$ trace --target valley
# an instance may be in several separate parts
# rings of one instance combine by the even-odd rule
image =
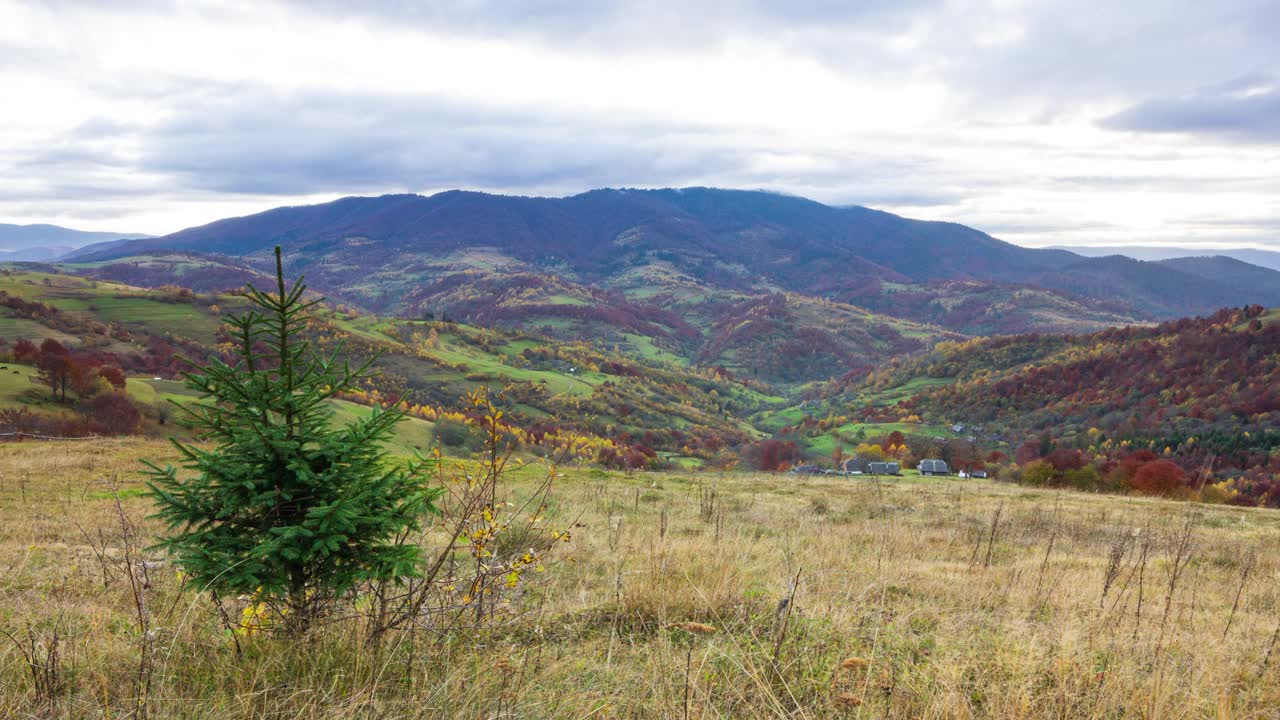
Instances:
[[[941,255],[918,265],[795,244],[780,220],[815,211],[793,198],[698,192],[641,194],[643,212],[603,248],[538,245],[539,222],[569,235],[579,220],[516,202],[524,239],[474,246],[451,235],[514,223],[475,193],[448,198],[449,227],[409,237],[363,219],[358,238],[350,229],[367,202],[267,213],[295,243],[280,262],[311,285],[295,332],[323,372],[368,364],[366,374],[321,401],[324,428],[358,433],[397,413],[381,440],[352,445],[355,459],[377,452],[379,480],[307,514],[308,534],[325,533],[329,515],[393,477],[409,477],[437,506],[399,533],[392,551],[412,548],[411,582],[362,580],[340,595],[287,595],[258,584],[225,595],[192,585],[187,563],[157,549],[175,530],[154,512],[161,501],[202,513],[189,484],[218,471],[192,465],[204,453],[224,453],[226,467],[263,462],[243,483],[215,485],[219,497],[242,497],[241,516],[283,491],[266,486],[273,456],[286,451],[326,473],[320,445],[259,439],[235,426],[210,430],[209,398],[183,378],[192,369],[237,366],[222,413],[253,388],[243,349],[270,358],[278,339],[237,325],[256,304],[243,287],[276,288],[274,268],[241,219],[169,238],[109,242],[64,262],[0,266],[0,433],[16,442],[0,443],[0,590],[12,672],[0,681],[0,713],[40,706],[47,714],[218,717],[498,716],[967,717],[1202,716],[1225,704],[1251,718],[1278,701],[1268,670],[1276,636],[1267,586],[1280,533],[1280,326],[1269,271],[1218,259],[1158,264],[1024,252],[967,230],[854,211],[851,216]],[[234,416],[259,432],[286,421],[294,394],[283,394],[278,411]],[[712,229],[646,216],[673,201]],[[580,200],[612,219],[619,192]],[[984,247],[992,260],[963,259],[952,237]],[[314,601],[324,622],[302,627],[292,618]],[[381,212],[405,213],[428,198],[399,198]],[[1247,295],[1267,302],[1203,310]],[[843,210],[826,209],[823,223],[848,222]]]
[[[1280,504],[1271,484],[1277,470],[1275,336],[1270,308],[1280,304],[1280,273],[1224,257],[1144,261],[1019,248],[960,225],[912,220],[864,208],[838,208],[779,194],[690,188],[679,190],[601,190],[561,199],[498,196],[469,192],[353,198],[229,219],[166,236],[91,244],[56,265],[15,265],[0,286],[9,298],[7,339],[55,340],[133,375],[126,392],[140,408],[139,428],[158,434],[162,418],[148,389],[180,379],[181,354],[198,360],[219,357],[229,339],[219,323],[242,304],[235,288],[269,283],[268,249],[288,237],[287,266],[327,299],[308,330],[315,347],[351,359],[375,356],[375,379],[336,407],[345,418],[359,406],[404,407],[414,425],[398,442],[401,451],[474,453],[478,439],[468,431],[465,398],[480,390],[500,396],[528,454],[547,456],[571,447],[574,461],[626,469],[840,469],[847,458],[888,456],[908,469],[927,456],[1020,482],[1026,464],[1057,459],[1042,481],[1126,493],[1138,466],[1161,458],[1179,465],[1182,491],[1221,502]],[[9,406],[47,411],[30,390]]]

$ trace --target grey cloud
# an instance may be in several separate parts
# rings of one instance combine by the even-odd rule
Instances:
[[[997,219],[993,219],[983,223],[983,229],[992,234],[997,236],[1002,233],[1015,234],[1030,234],[1090,231],[1099,231],[1111,229],[1116,229],[1115,225],[1101,222],[1041,220],[1026,219],[1005,221]]]
[[[1255,80],[1252,85],[1224,91],[1216,90],[1182,97],[1153,99],[1139,103],[1102,121],[1101,125],[1107,129],[1159,133],[1184,133],[1201,134],[1234,141],[1270,143],[1280,141],[1280,93],[1275,86],[1262,86]],[[1248,92],[1250,87],[1258,87],[1258,92]]]
[[[566,0],[416,2],[412,0],[281,0],[302,15],[324,14],[382,28],[413,28],[581,51],[584,63],[609,52],[659,54],[673,47],[709,50],[739,39],[771,43],[793,57],[812,57],[841,76],[941,87],[956,104],[954,125],[906,138],[889,130],[809,164],[760,162],[777,153],[793,158],[803,152],[779,140],[654,118],[640,119],[539,108],[492,107],[443,98],[361,94],[272,92],[268,67],[260,86],[231,86],[164,74],[162,58],[146,77],[79,71],[93,64],[91,50],[75,58],[32,48],[0,48],[0,66],[44,64],[53,79],[73,78],[101,97],[127,98],[156,110],[143,126],[92,120],[43,147],[0,160],[0,193],[7,201],[106,201],[164,192],[192,197],[225,194],[287,195],[469,188],[564,195],[597,186],[710,184],[785,190],[827,202],[908,207],[978,204],[1017,181],[1064,192],[1103,192],[1118,188],[1272,193],[1278,184],[1273,178],[1202,179],[1168,174],[1180,158],[1116,144],[1067,149],[1023,135],[1011,142],[1048,168],[1067,154],[1072,161],[1127,162],[1128,177],[1006,177],[978,162],[949,160],[938,148],[975,143],[968,130],[1077,119],[1085,108],[1130,103],[1131,108],[1103,121],[1104,127],[1142,132],[1179,132],[1254,143],[1280,141],[1280,96],[1241,94],[1268,79],[1259,70],[1280,67],[1280,5],[1272,0],[1131,0],[1098,9],[1069,0],[1016,4],[966,0],[796,0],[790,3],[761,0],[605,0],[582,2]],[[202,0],[47,0],[71,22],[82,11],[203,14],[213,18],[243,18]],[[981,34],[1006,22],[1016,30],[1005,42],[979,43]],[[890,45],[902,33],[920,43],[904,51]],[[128,171],[138,178],[125,188],[112,178]],[[19,186],[13,177],[38,176],[38,184]],[[1016,217],[994,230],[1017,231]],[[1062,218],[1063,230],[1089,230]]]
[[[130,125],[90,120],[54,146],[19,158],[17,167],[67,175],[127,166],[142,174],[170,178],[177,186],[196,191],[270,195],[333,192],[365,192],[451,187],[583,189],[600,185],[682,182],[740,172],[746,163],[741,151],[716,142],[706,128],[658,126],[605,119],[479,107],[446,99],[369,94],[277,94],[261,87],[227,86],[209,89],[171,108],[170,117],[154,125]],[[120,145],[138,147],[126,157],[114,149]]]
[[[335,0],[295,0],[299,8],[405,27],[531,40],[557,46],[567,42],[608,52],[694,46],[714,48],[741,36],[778,45],[791,54],[812,57],[840,73],[866,73],[882,79],[923,80],[944,83],[972,116],[986,115],[993,109],[1011,110],[1046,121],[1078,111],[1081,98],[1137,97],[1145,93],[1174,93],[1224,82],[1241,74],[1275,66],[1280,58],[1274,38],[1280,34],[1280,5],[1270,1],[1129,0],[1097,9],[1072,0],[1049,0],[1028,4],[1003,4],[972,0],[794,0],[785,3],[762,0],[601,0],[597,2],[538,0],[514,4],[495,0],[465,0],[461,2],[414,2],[386,0],[354,4]],[[983,36],[1006,25],[1017,32],[1006,42],[986,42]],[[890,41],[908,34],[920,44],[907,51],[893,50]]]
[[[1263,231],[1274,234],[1280,233],[1280,218],[1260,216],[1261,217],[1237,218],[1213,218],[1209,217],[1188,219],[1185,223],[1191,227],[1229,230],[1234,229]]]
[[[79,170],[90,167],[99,169],[127,167],[129,163],[125,158],[108,150],[96,149],[86,145],[71,142],[58,145],[18,159],[15,163],[15,168],[24,171],[50,172],[58,169]]]
[[[902,191],[883,191],[869,190],[859,195],[858,204],[871,207],[883,206],[896,207],[934,207],[954,205],[972,197],[972,193],[940,190]]]
[[[71,200],[71,202],[37,203],[15,203],[3,205],[4,211],[16,217],[58,217],[73,214],[76,218],[91,220],[107,220],[127,217],[137,212],[138,208],[133,206],[116,204],[86,206]]]
[[[1125,174],[1121,175],[1080,175],[1051,177],[1048,181],[1051,188],[1069,191],[1141,191],[1162,192],[1175,191],[1209,193],[1236,193],[1247,192],[1270,193],[1280,190],[1280,179],[1274,176],[1254,175],[1220,176],[1209,178],[1188,174],[1181,175],[1167,174],[1146,174],[1142,175]]]
[[[978,0],[708,0],[699,3],[686,0],[420,0],[275,0],[302,14],[363,22],[376,28],[414,29],[606,53],[663,51],[675,47],[713,49],[740,38],[770,43],[795,56],[812,57],[840,74],[873,76],[887,82],[926,81],[944,86],[972,125],[988,119],[1049,122],[1079,112],[1082,100],[1179,96],[1189,88],[1214,86],[1280,64],[1280,4],[1269,0],[1130,0],[1095,9],[1072,0],[1045,0],[1024,5]],[[210,2],[163,0],[115,0],[106,5],[118,12],[195,12],[218,18],[229,13]],[[88,0],[51,0],[70,15],[79,8],[104,6]],[[1004,26],[1017,30],[1006,42],[984,42],[984,35]],[[909,34],[920,44],[908,50],[894,50],[890,41]]]
[[[169,105],[164,120],[149,125],[89,119],[52,147],[27,154],[17,164],[49,179],[26,199],[98,200],[162,188],[168,193],[282,196],[333,193],[372,193],[460,188],[559,195],[605,186],[674,186],[699,184],[764,188],[792,192],[835,204],[913,207],[955,204],[980,188],[998,185],[999,178],[945,168],[924,157],[825,149],[808,168],[769,162],[780,151],[774,138],[725,133],[718,128],[664,123],[660,120],[551,110],[487,107],[446,98],[365,93],[277,93],[264,86],[209,85]],[[121,169],[147,182],[127,189],[94,179]],[[898,141],[868,138],[868,148]]]

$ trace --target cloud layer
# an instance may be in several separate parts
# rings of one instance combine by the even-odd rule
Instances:
[[[1280,8],[1262,0],[1201,3],[1134,0],[1098,13],[1064,0],[1028,4],[1009,0],[836,0],[668,2],[662,0],[374,2],[101,2],[0,0],[0,92],[19,112],[0,115],[0,220],[166,232],[233,214],[354,194],[466,188],[528,194],[567,194],[603,186],[710,185],[775,189],[838,204],[861,203],[917,216],[960,221],[1025,244],[1280,245],[1280,176],[1273,170],[1280,146],[1280,84],[1273,83]]]

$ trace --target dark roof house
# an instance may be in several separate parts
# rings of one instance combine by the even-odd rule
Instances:
[[[918,468],[921,475],[949,475],[950,472],[946,462],[940,459],[925,459],[920,461]]]

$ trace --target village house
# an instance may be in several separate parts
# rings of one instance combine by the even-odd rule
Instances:
[[[918,468],[921,475],[949,475],[950,472],[946,462],[940,459],[925,459],[920,461]]]

